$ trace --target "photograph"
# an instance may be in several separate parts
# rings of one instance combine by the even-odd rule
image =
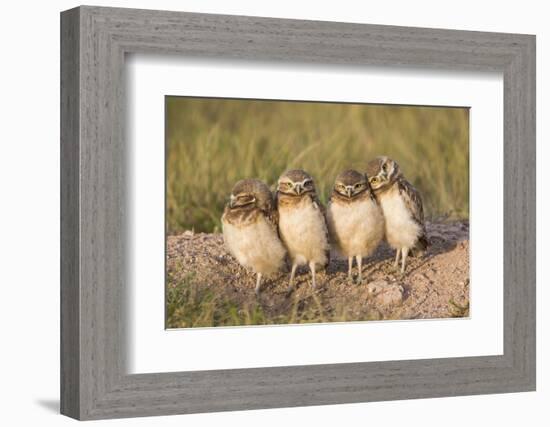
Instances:
[[[469,233],[469,109],[465,107],[445,107],[167,96],[165,100],[166,138],[166,329],[184,328],[447,318],[468,317],[470,304]]]
[[[165,208],[166,230],[166,329],[188,328],[447,318],[469,317],[470,292],[469,245],[469,107],[393,105],[276,100],[210,98],[165,96],[166,181]]]

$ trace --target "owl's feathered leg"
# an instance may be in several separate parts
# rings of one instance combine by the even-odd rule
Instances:
[[[287,292],[291,293],[294,289],[294,280],[295,274],[297,267],[297,263],[293,262],[291,270],[290,280],[289,285],[287,291]]]
[[[404,274],[405,272],[406,261],[409,250],[409,248],[408,247],[404,247],[403,249],[402,247],[402,259],[401,274]]]
[[[314,263],[313,261],[309,263],[310,271],[311,269],[312,279],[312,287],[315,291],[316,287],[316,280],[315,265],[315,261]]]
[[[353,284],[352,270],[353,266],[353,256],[349,256],[351,257],[348,257],[348,279],[351,285],[352,284]]]
[[[356,260],[358,268],[358,278],[357,282],[358,284],[362,284],[362,258],[360,255],[356,255]]]
[[[262,275],[261,273],[257,273],[257,278],[255,290],[256,295],[259,296],[260,294],[260,288]]]

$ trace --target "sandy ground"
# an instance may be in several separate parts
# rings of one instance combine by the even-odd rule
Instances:
[[[350,284],[347,278],[347,261],[333,258],[328,268],[318,273],[316,291],[311,290],[311,276],[306,268],[298,271],[296,284],[297,288],[290,296],[287,291],[289,273],[283,272],[263,282],[261,295],[257,297],[254,292],[255,275],[240,266],[224,247],[222,234],[186,233],[167,238],[167,286],[173,286],[191,273],[195,282],[239,306],[259,304],[264,312],[271,318],[288,316],[290,310],[307,310],[309,306],[316,305],[319,318],[314,321],[326,321],[437,318],[469,316],[469,226],[468,222],[426,223],[430,245],[427,253],[419,257],[409,257],[404,276],[393,268],[394,252],[385,244],[381,245],[373,256],[363,261],[363,283]]]

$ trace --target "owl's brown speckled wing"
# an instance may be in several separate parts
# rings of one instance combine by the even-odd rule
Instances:
[[[278,212],[276,208],[276,204],[274,200],[273,196],[270,191],[269,197],[265,199],[259,207],[261,214],[265,217],[267,221],[272,227],[274,231],[278,233],[278,223],[279,221]]]
[[[422,249],[426,249],[428,245],[428,241],[425,228],[423,206],[422,200],[419,192],[404,178],[400,178],[397,182],[399,192],[404,201],[407,208],[415,222],[422,228],[422,234],[419,238],[419,242],[418,242]]]
[[[327,261],[325,267],[329,266],[330,258],[330,236],[328,231],[327,220],[327,214],[325,206],[321,203],[317,195],[310,195],[313,203],[316,208],[319,209],[323,217],[325,226],[324,229],[326,239],[328,246],[325,252],[326,257]]]
[[[269,211],[263,211],[263,213],[269,224],[272,226],[273,230],[279,234],[278,228],[279,218],[278,212],[276,209],[272,209]]]

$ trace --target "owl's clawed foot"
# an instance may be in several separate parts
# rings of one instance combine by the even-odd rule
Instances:
[[[348,260],[348,284],[353,285],[357,284],[357,281],[352,272],[353,268],[353,257],[349,257]],[[361,271],[359,265],[360,267],[360,261],[359,263],[360,258],[358,256],[358,271],[359,273],[357,277],[360,283]]]
[[[393,274],[395,278],[399,279],[403,279],[406,275],[406,269],[404,269],[400,266],[399,266],[395,268],[394,267],[394,272]]]
[[[364,284],[364,280],[361,273],[356,275],[349,275],[348,277],[348,281],[349,285],[358,286],[362,285]]]
[[[361,275],[350,275],[352,276],[348,276],[348,284],[351,286],[355,286],[360,285],[362,284],[362,280]]]
[[[405,276],[406,276],[406,272],[399,266],[395,267],[396,266],[392,266],[393,274],[394,277],[401,279]]]
[[[316,273],[315,264],[314,262],[310,262],[309,265],[311,271],[312,277],[312,289],[315,291],[317,289],[316,278]]]
[[[401,249],[397,249],[396,251],[396,255],[394,263],[392,265],[394,271],[399,271],[400,265],[399,266],[399,261],[401,253]]]
[[[363,284],[363,276],[362,271],[363,270],[359,269],[358,274],[356,280],[356,285],[359,286]]]
[[[358,255],[356,256],[356,260],[358,271],[358,273],[356,283],[357,285],[361,285],[362,283],[362,256]]]
[[[401,270],[401,265],[398,263],[392,263],[391,268],[394,272],[400,272]]]
[[[405,247],[405,248],[402,249],[402,256],[400,274],[400,275],[402,279],[405,275],[406,269],[406,262],[409,251],[409,249]]]
[[[287,297],[291,295],[294,292],[295,288],[294,283],[295,273],[297,268],[297,264],[294,263],[292,266],[291,270],[291,274],[289,282],[289,285],[286,291],[286,295]]]

